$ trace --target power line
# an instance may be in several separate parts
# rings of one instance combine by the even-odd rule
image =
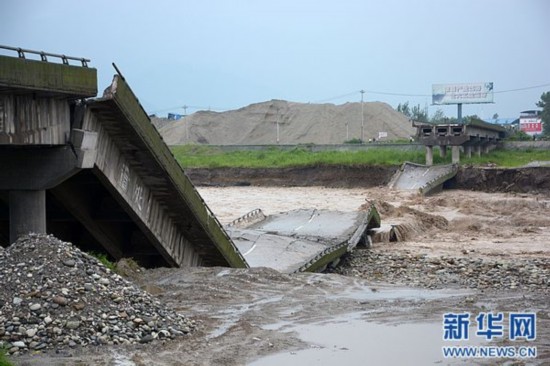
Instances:
[[[431,94],[414,94],[402,93],[384,92],[368,90],[365,91],[369,93],[370,94],[376,94],[385,95],[400,96],[419,97],[431,97]]]
[[[405,93],[403,92],[390,92],[370,90],[365,90],[363,91],[370,94],[381,95],[385,95],[407,97],[432,97],[432,94]],[[517,88],[497,91],[493,91],[494,94],[498,94],[521,91],[535,89],[545,87],[549,87],[550,83],[543,84]],[[356,95],[362,91],[358,90],[353,91],[348,93],[327,98],[320,100],[314,101],[314,103],[323,103],[332,101]],[[232,108],[226,108],[207,106],[194,106],[186,105],[187,108],[198,110],[203,110],[216,111],[220,112],[229,110]],[[170,108],[166,108],[155,111],[151,113],[157,113],[169,111],[176,109],[184,109],[183,105],[179,105]]]
[[[154,114],[164,112],[171,111],[179,109],[184,109],[185,111],[188,109],[201,110],[216,111],[218,112],[230,110],[232,108],[225,108],[209,106],[203,106],[183,105],[177,105],[179,106],[174,106],[169,108],[165,108],[153,111],[152,113]]]
[[[404,93],[405,92],[389,92],[369,90],[364,91],[370,94],[385,95],[397,96],[410,97],[432,97],[431,94]],[[497,94],[511,92],[527,90],[550,86],[550,82],[545,84],[543,84],[506,90],[494,91],[494,94]],[[356,95],[357,91],[354,91],[349,93],[329,98],[319,101],[320,102],[329,101],[343,98],[349,96]]]
[[[494,91],[495,94],[504,93],[510,92],[527,90],[550,86],[550,82],[545,84],[538,85],[526,87],[513,89],[498,91]]]
[[[360,91],[356,90],[358,91],[355,91],[341,95],[336,96],[320,100],[315,101],[315,103],[323,103],[335,100],[344,98],[350,96],[355,95]]]

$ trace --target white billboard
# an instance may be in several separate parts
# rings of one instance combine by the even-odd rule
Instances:
[[[464,104],[487,103],[493,103],[493,82],[481,82],[477,83],[445,84],[432,84],[432,103],[436,105],[453,104]]]

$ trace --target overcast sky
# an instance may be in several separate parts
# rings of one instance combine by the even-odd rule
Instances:
[[[463,113],[489,118],[496,112],[502,117],[516,117],[520,111],[534,108],[542,93],[550,90],[550,0],[467,0],[453,1],[431,0],[331,0],[167,1],[140,1],[0,0],[0,44],[88,58],[92,60],[90,66],[98,69],[100,92],[109,84],[114,73],[111,63],[115,62],[148,112],[162,115],[168,112],[183,113],[182,105],[189,105],[188,114],[200,109],[226,110],[272,99],[282,99],[299,102],[327,102],[338,104],[362,99],[359,90],[365,89],[365,100],[387,102],[393,106],[406,101],[423,106],[431,104],[431,87],[433,83],[494,82],[494,104],[464,105]],[[447,115],[456,116],[456,106],[443,108]],[[518,91],[509,90],[543,85],[547,86]],[[429,110],[432,115],[438,107],[430,105]],[[400,96],[381,93],[407,94]]]

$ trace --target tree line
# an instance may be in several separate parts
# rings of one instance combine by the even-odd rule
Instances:
[[[397,107],[397,111],[402,113],[410,119],[418,122],[440,124],[453,123],[457,123],[458,119],[455,117],[447,117],[442,109],[438,109],[431,117],[428,114],[427,108],[422,108],[419,104],[411,107],[408,101],[402,104],[400,102]],[[466,123],[474,119],[480,119],[477,115],[473,115],[463,116],[462,121]]]

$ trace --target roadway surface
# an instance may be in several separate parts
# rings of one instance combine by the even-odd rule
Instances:
[[[307,270],[317,267],[316,263],[337,251],[344,253],[354,248],[361,240],[370,228],[380,224],[367,211],[344,212],[310,209],[302,209],[280,213],[266,217],[262,215],[260,219],[252,222],[244,227],[229,226],[226,231],[251,267],[269,267],[284,273],[290,273]],[[335,260],[340,256],[335,255]]]

